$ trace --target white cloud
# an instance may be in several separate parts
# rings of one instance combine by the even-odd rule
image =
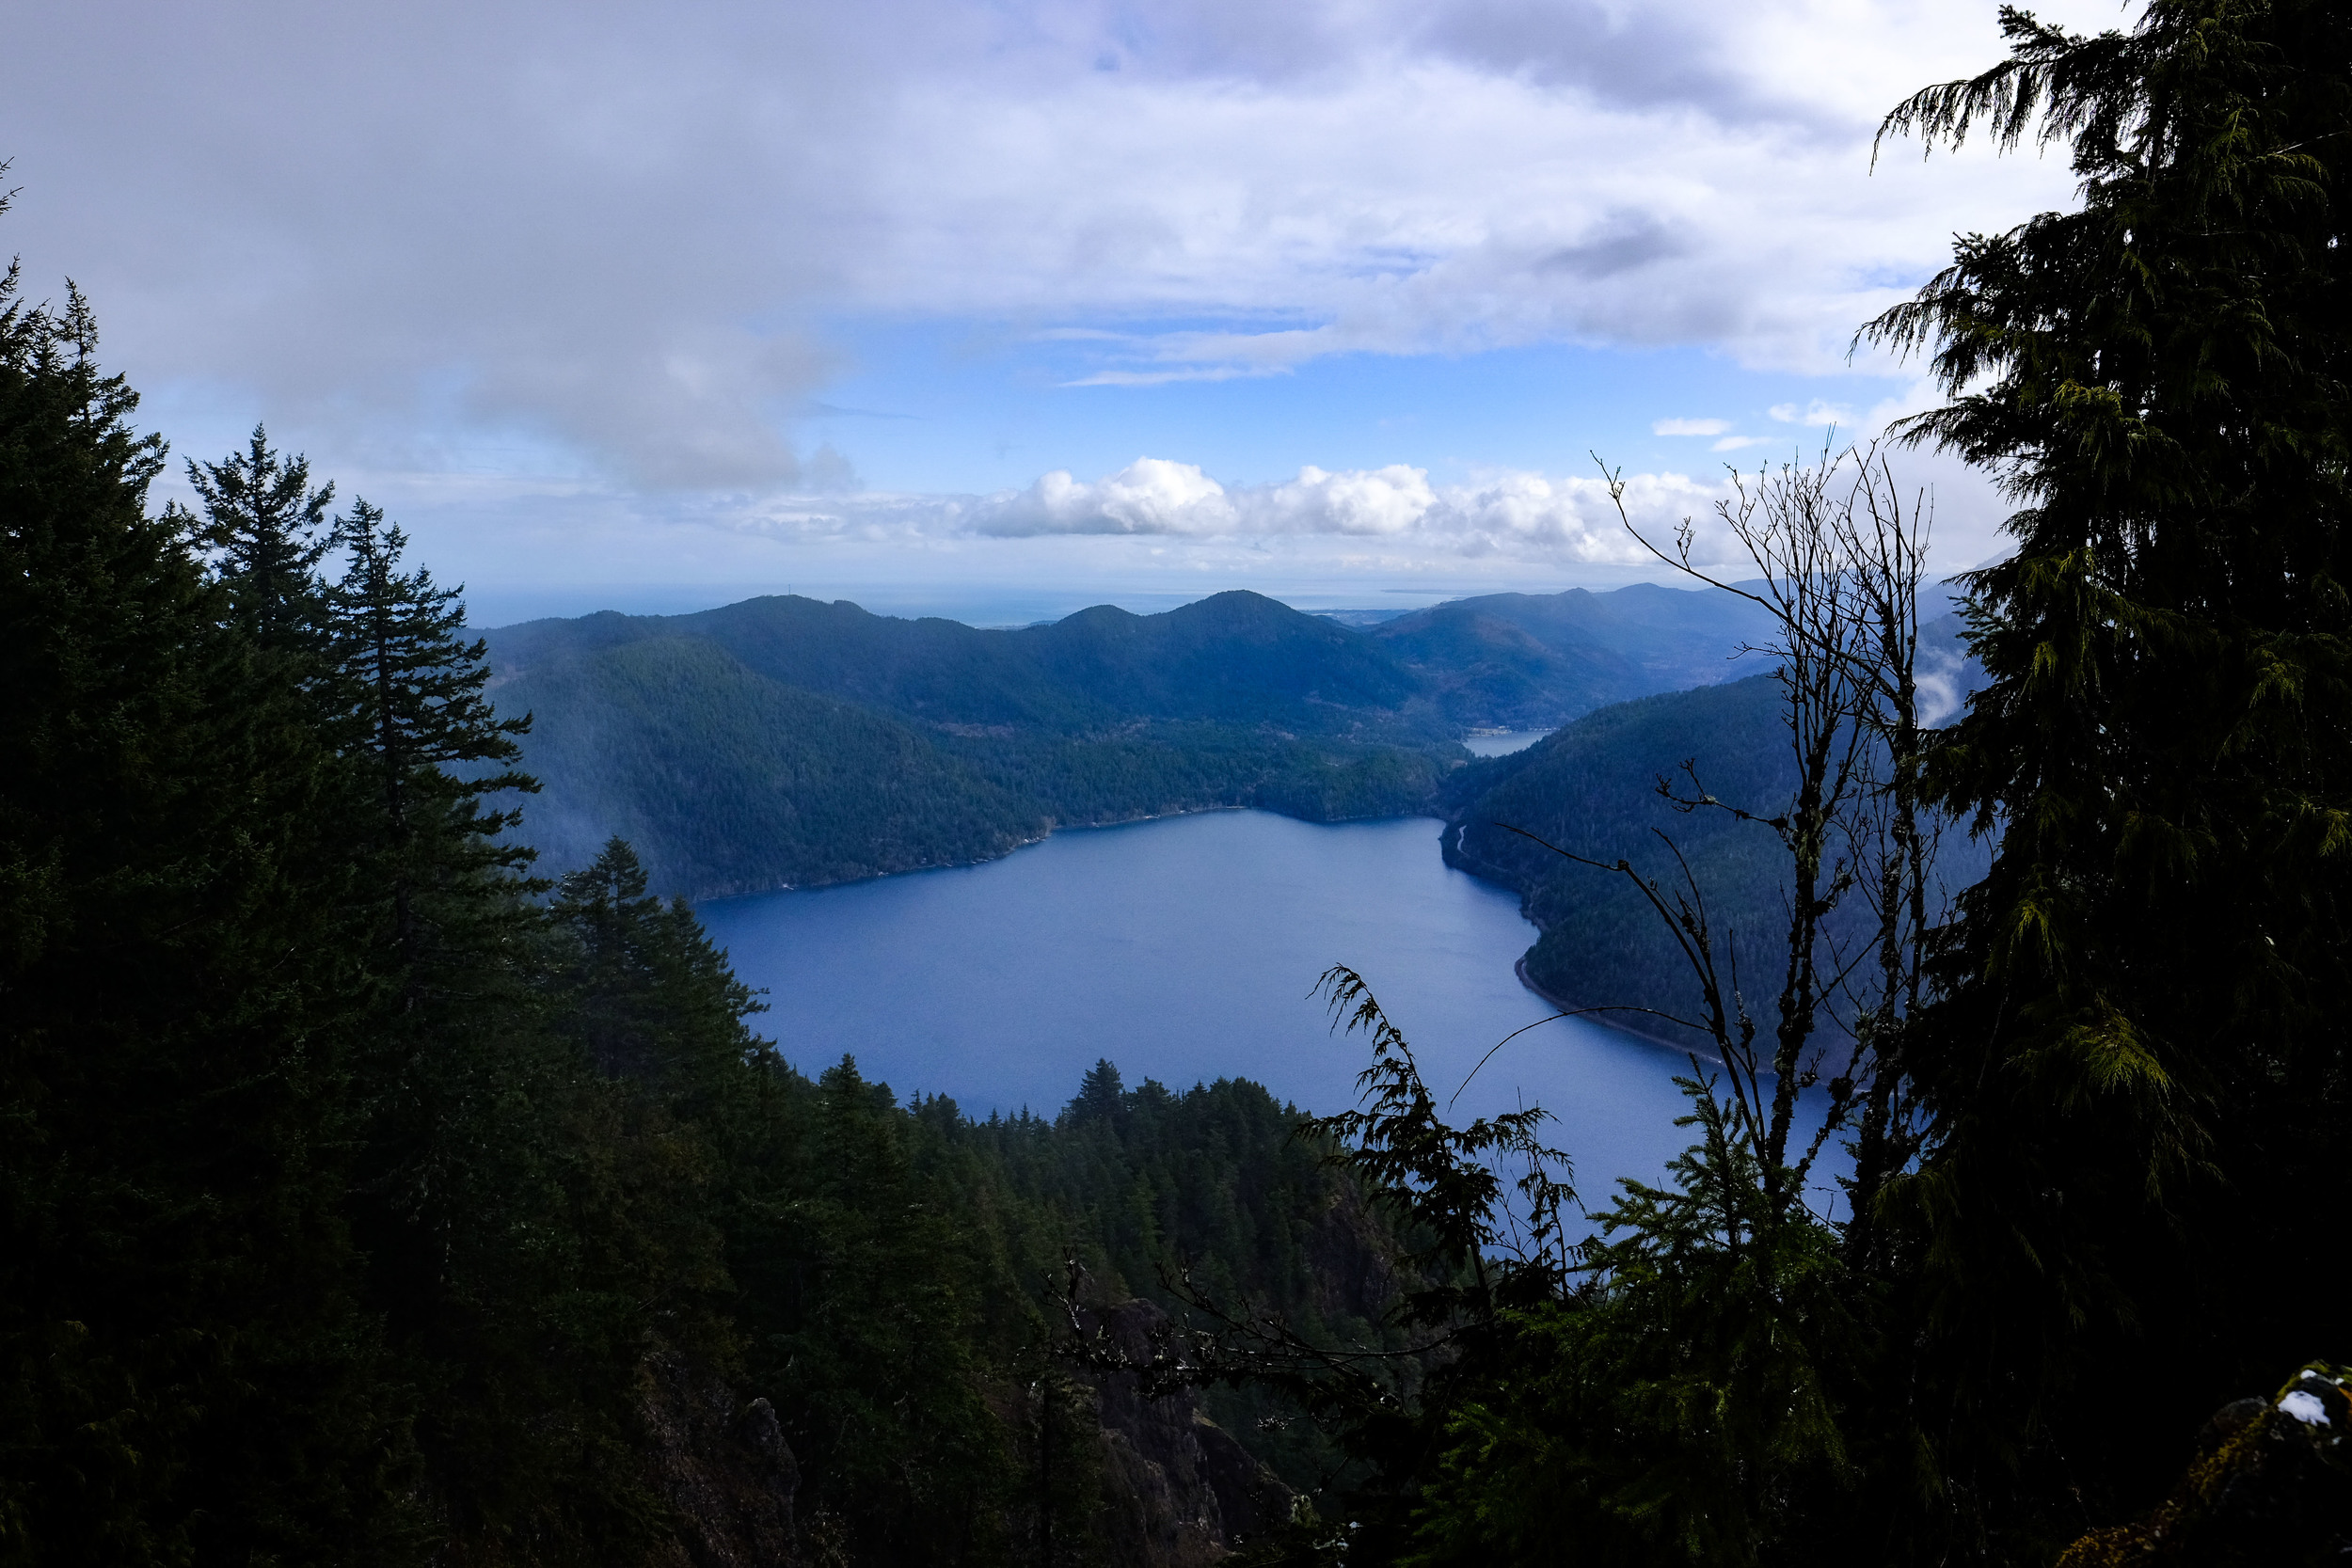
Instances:
[[[1719,452],[1738,451],[1766,442],[1770,437],[1739,436],[1726,436],[1712,443],[1710,450]]]
[[[417,539],[420,555],[470,584],[484,624],[609,607],[665,613],[774,592],[812,593],[900,612],[1018,621],[1104,600],[1165,607],[1234,585],[1320,606],[1379,603],[1404,586],[1453,594],[1593,587],[1677,578],[1626,532],[1599,481],[1519,469],[1495,470],[1452,485],[1414,468],[1303,469],[1273,484],[1226,483],[1195,465],[1155,458],[1089,480],[1063,474],[992,495],[860,492],[640,499],[557,479],[372,474],[355,487],[375,499],[406,498],[395,510]],[[1932,504],[1938,572],[1976,565],[1999,547],[1994,527],[2009,509],[1981,475],[1939,453],[1894,453],[1896,478],[1907,496]],[[1725,480],[1665,472],[1629,476],[1626,501],[1635,524],[1664,548],[1684,518],[1695,523],[1700,561],[1749,575],[1712,515]],[[1018,611],[974,609],[980,601],[1032,603],[1040,594],[1054,603]]]
[[[1660,419],[1652,424],[1653,434],[1663,436],[1707,436],[1720,435],[1730,428],[1729,421],[1718,419]]]
[[[1851,428],[1854,422],[1851,408],[1816,399],[1802,407],[1794,403],[1776,404],[1768,410],[1771,417],[1777,421],[1820,427],[1835,425]]]
[[[1099,482],[1084,484],[1065,470],[1044,474],[1025,491],[991,498],[977,509],[975,531],[1007,537],[1057,533],[1206,534],[1231,532],[1235,510],[1225,489],[1194,465],[1147,457]]]
[[[1432,484],[1425,470],[1405,466],[1334,471],[1308,466],[1288,482],[1226,486],[1194,465],[1147,457],[1099,480],[1083,482],[1065,470],[1047,473],[1024,489],[982,497],[861,496],[799,498],[742,513],[737,526],[792,539],[921,540],[1143,536],[1181,546],[1233,545],[1306,556],[1357,544],[1407,552],[1412,559],[1513,560],[1560,566],[1638,566],[1655,560],[1628,531],[1602,481],[1520,471],[1496,472],[1461,484]],[[1645,474],[1625,480],[1626,515],[1652,539],[1665,545],[1681,520],[1693,519],[1708,553],[1724,547],[1709,518],[1721,489],[1675,474]]]
[[[115,359],[142,382],[200,383],[389,441],[550,442],[626,486],[774,489],[798,483],[789,413],[837,372],[816,325],[840,316],[974,318],[1047,330],[1094,357],[1078,380],[1136,385],[1272,374],[1332,353],[1461,353],[1530,342],[1704,345],[1745,365],[1837,371],[1851,328],[1945,258],[1953,229],[2001,225],[2066,198],[2063,160],[1867,160],[1876,117],[1904,90],[1987,64],[1998,43],[1978,9],[1866,0],[1706,0],[1670,8],[1586,0],[1308,0],[1276,8],[1224,0],[1073,0],[1010,8],[964,0],[653,8],[607,0],[327,8],[275,0],[215,8],[93,0],[14,18],[0,89],[22,199],[8,234],[40,277],[72,272],[99,299]],[[2112,24],[2111,6],[2061,0],[2057,10]]]

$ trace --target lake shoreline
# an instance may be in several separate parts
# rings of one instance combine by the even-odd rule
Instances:
[[[1644,1028],[1615,1022],[1605,1013],[1587,1010],[1600,1005],[1571,1002],[1557,995],[1534,980],[1529,972],[1526,956],[1522,954],[1515,962],[1514,971],[1520,984],[1528,990],[1560,1012],[1582,1018],[1601,1027],[1679,1055],[1696,1055],[1700,1061],[1720,1064],[1717,1058],[1685,1043],[1672,1040]]]
[[[1073,833],[953,877],[882,877],[812,896],[782,893],[713,904],[705,911],[709,938],[771,1006],[757,1027],[800,1071],[814,1074],[851,1055],[868,1081],[952,1099],[971,1115],[1056,1114],[1099,1060],[1113,1061],[1130,1085],[1148,1079],[1180,1089],[1223,1077],[1248,1079],[1313,1115],[1358,1107],[1365,1041],[1335,1031],[1313,982],[1335,962],[1363,974],[1390,1020],[1411,1040],[1424,1079],[1458,1123],[1540,1104],[1559,1120],[1547,1139],[1575,1152],[1580,1177],[1597,1193],[1624,1177],[1657,1183],[1684,1147],[1686,1055],[1589,1018],[1545,1022],[1558,1007],[1512,971],[1535,935],[1511,893],[1430,854],[1438,823],[1422,818],[1322,825],[1261,811],[1211,811]]]
[[[1052,823],[1044,833],[1020,840],[997,853],[956,861],[946,861],[816,882],[782,883],[701,895],[684,895],[690,906],[697,909],[736,899],[761,897],[780,893],[822,891],[943,871],[964,869],[998,863],[1025,849],[1044,844],[1060,833],[1115,829],[1159,821],[1230,813],[1258,811],[1315,826],[1423,819],[1443,823],[1446,819],[1431,811],[1354,816],[1314,817],[1297,816],[1272,807],[1240,803],[1211,805],[1096,820]]]

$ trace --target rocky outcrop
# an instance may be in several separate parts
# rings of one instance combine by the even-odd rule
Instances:
[[[665,1354],[644,1362],[640,1410],[645,1432],[644,1457],[648,1479],[673,1513],[674,1546],[663,1568],[794,1568],[795,1508],[799,1468],[771,1404],[762,1397],[739,1403],[735,1389]]]
[[[1398,1245],[1390,1225],[1375,1212],[1354,1179],[1335,1181],[1330,1200],[1307,1238],[1307,1260],[1313,1286],[1315,1309],[1328,1323],[1350,1320],[1375,1323],[1384,1316],[1404,1287],[1397,1261]]]
[[[1231,1433],[1210,1419],[1194,1392],[1185,1389],[1155,1400],[1142,1398],[1132,1371],[1098,1374],[1098,1406],[1103,1433],[1104,1509],[1098,1522],[1112,1561],[1123,1568],[1190,1568],[1213,1562],[1290,1520],[1294,1494]],[[1168,1324],[1166,1314],[1149,1302],[1134,1300],[1104,1309],[1098,1318],[1104,1336],[1132,1362],[1150,1361],[1156,1333]]]
[[[2310,1364],[2274,1398],[2239,1400],[2216,1414],[2201,1435],[2201,1452],[2168,1502],[2140,1522],[2091,1533],[2076,1542],[2060,1559],[2059,1568],[2125,1568],[2175,1563],[2217,1568],[2340,1563],[2352,1558],[2352,1376],[2342,1367]]]

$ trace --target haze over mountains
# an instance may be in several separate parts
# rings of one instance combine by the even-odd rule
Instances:
[[[1225,593],[1157,616],[1098,606],[1055,623],[1010,631],[873,615],[850,603],[768,596],[681,617],[594,616],[521,624],[487,633],[499,709],[535,715],[523,766],[545,782],[527,831],[556,868],[583,863],[615,832],[636,844],[660,887],[697,896],[817,883],[993,857],[1059,826],[1111,822],[1188,810],[1251,804],[1319,821],[1435,810],[1440,784],[1465,758],[1457,741],[1477,729],[1551,728],[1613,702],[1724,681],[1740,646],[1770,637],[1768,618],[1738,594],[1642,585],[1601,594],[1503,594],[1452,602],[1357,629],[1248,592]]]

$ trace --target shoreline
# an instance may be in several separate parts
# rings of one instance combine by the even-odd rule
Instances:
[[[1498,875],[1488,875],[1492,865],[1462,852],[1457,823],[1449,822],[1449,832],[1440,837],[1441,851],[1448,865],[1475,879],[1518,895],[1521,916],[1542,935],[1547,929],[1529,911],[1527,892]],[[1686,1042],[1670,1039],[1652,1030],[1615,1021],[1610,1014],[1585,1013],[1583,1019],[1614,1033],[1686,1058],[1694,1055],[1703,1063],[1721,1065],[1716,1057]],[[1525,952],[1514,961],[1514,974],[1522,987],[1559,1012],[1574,1012],[1582,1007],[1601,1005],[1573,1002],[1551,992],[1534,981],[1529,972]]]
[[[1688,1044],[1668,1039],[1645,1029],[1610,1021],[1607,1015],[1587,1013],[1581,1015],[1587,1021],[1616,1033],[1681,1056],[1696,1056],[1701,1062],[1721,1065],[1717,1058]],[[1579,1008],[1595,1005],[1569,1002],[1534,982],[1528,972],[1526,956],[1522,954],[1514,963],[1515,975],[1524,988],[1559,1012],[1573,1013]]]
[[[1419,817],[1441,823],[1446,819],[1428,811],[1320,818],[1303,817],[1262,806],[1236,803],[1210,805],[1090,821],[1053,823],[1043,834],[1018,841],[999,852],[962,861],[941,862],[820,882],[786,883],[702,895],[684,895],[691,908],[739,898],[766,896],[776,893],[822,891],[895,878],[979,866],[1002,861],[1023,849],[1044,843],[1059,832],[1107,830],[1163,820],[1223,813],[1260,811],[1313,826],[1337,826],[1354,823],[1406,820]]]

